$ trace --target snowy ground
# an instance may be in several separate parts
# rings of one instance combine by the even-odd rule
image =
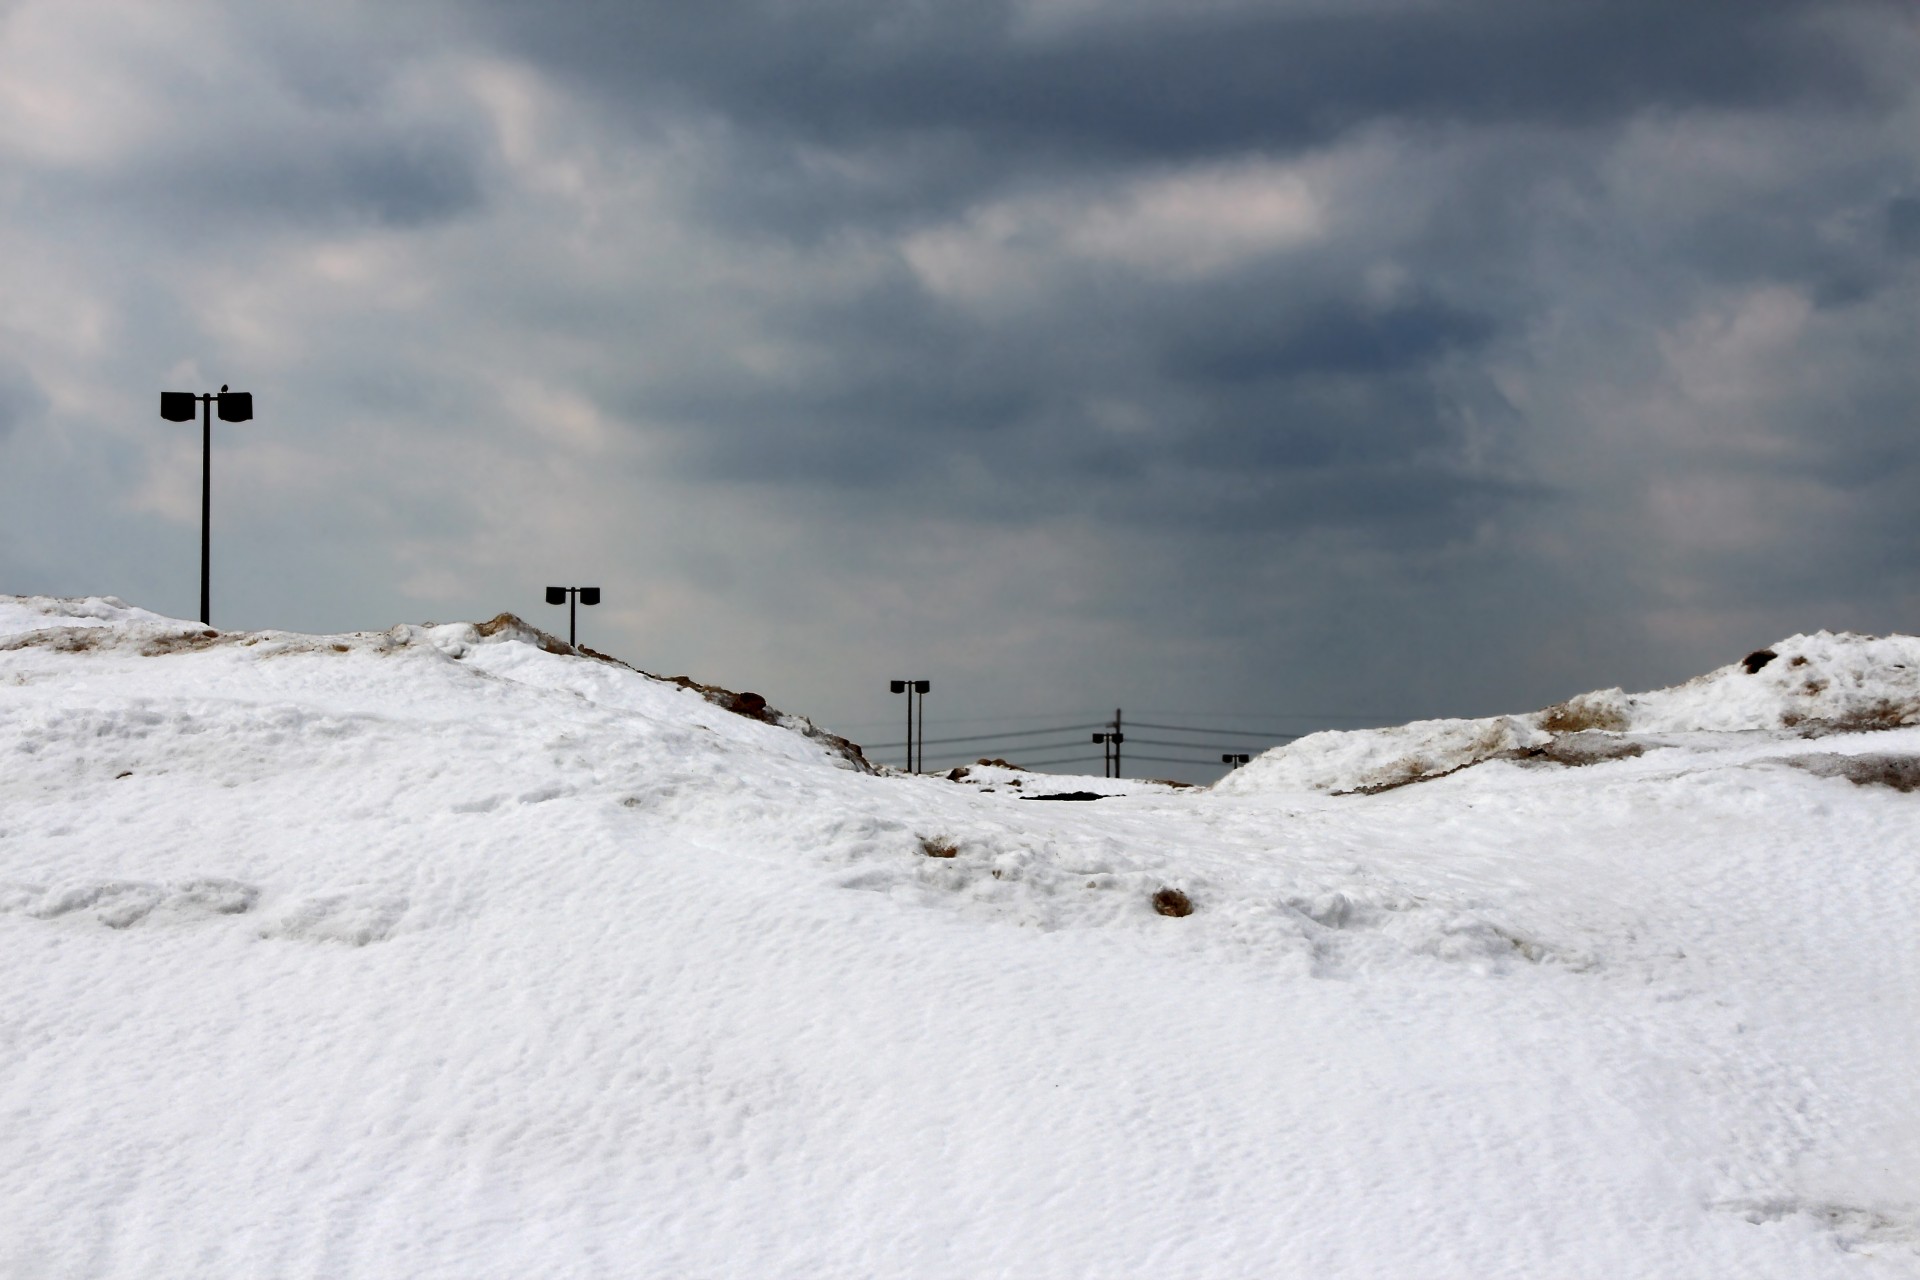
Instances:
[[[1920,793],[1910,791],[1920,727],[1896,727],[1920,669],[1920,639],[1796,636],[1754,674],[1738,664],[1663,695],[1599,694],[1544,714],[1303,739],[1198,792],[1153,788],[1087,803],[1032,802],[1007,785],[871,774],[814,738],[619,667],[458,625],[336,637],[218,633],[107,602],[0,598],[0,1277],[1010,1276],[1771,1277],[1920,1277]],[[1192,915],[1160,916],[1149,901],[1169,886],[1190,895]]]

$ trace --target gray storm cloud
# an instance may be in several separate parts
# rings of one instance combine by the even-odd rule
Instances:
[[[174,613],[190,609],[197,442],[153,419],[154,391],[249,386],[261,418],[219,442],[222,598],[234,624],[337,628],[519,608],[534,615],[546,579],[605,581],[599,648],[764,691],[835,721],[888,715],[868,686],[901,653],[944,673],[951,714],[1160,703],[1206,711],[1475,713],[1537,705],[1594,684],[1660,684],[1797,629],[1915,626],[1914,333],[1920,332],[1920,39],[1901,5],[1862,3],[899,6],[895,4],[206,7],[21,3],[0,18],[0,240],[11,269],[0,372],[0,556],[12,590],[111,591]]]

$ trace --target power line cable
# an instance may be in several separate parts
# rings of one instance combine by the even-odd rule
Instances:
[[[1100,713],[1087,711],[1075,712],[1068,710],[1037,713],[1003,714],[960,717],[941,715],[942,722],[950,724],[1015,721],[1029,721],[1035,719],[1057,720],[1069,716]],[[896,719],[868,721],[843,721],[837,722],[841,727],[856,728],[891,726],[897,723]]]
[[[1043,753],[1083,747],[1081,743],[1070,741],[1038,744],[1028,744],[1021,751],[1012,753],[1022,755],[1026,752],[1038,751]],[[1004,748],[972,748],[956,753],[977,759],[992,756],[1006,755],[1010,749]]]
[[[1023,742],[1015,746],[1009,746],[1001,739],[981,740],[974,745],[958,746],[949,746],[949,749],[965,754],[981,752],[996,753],[1001,750],[1046,751],[1085,745],[1078,735],[1066,739],[1044,742]],[[890,744],[880,744],[870,749],[877,749]],[[897,747],[903,744],[891,744]]]
[[[1130,760],[1158,763],[1167,763],[1200,767],[1222,767],[1218,761],[1206,761],[1141,755],[1137,753],[1132,753],[1128,756]]]
[[[1018,767],[1024,769],[1033,769],[1053,765],[1076,763],[1091,763],[1092,756],[1083,756],[1065,757],[1042,760],[1030,760],[1022,761]]]
[[[1057,726],[1053,728],[995,734],[970,735],[941,739],[926,740],[923,745],[949,745],[963,743],[983,742],[990,744],[1012,739],[1035,737],[1071,732],[1081,732],[1099,728],[1097,724]],[[878,750],[905,746],[904,742],[872,744],[872,749]]]
[[[1186,741],[1153,739],[1130,736],[1126,739],[1129,744],[1141,744],[1176,747],[1205,750],[1211,749],[1211,744]]]
[[[1206,727],[1176,726],[1135,721],[1135,727],[1168,731],[1182,732],[1203,735],[1218,735],[1293,740],[1307,735],[1300,733],[1256,731]]]
[[[1184,710],[1167,711],[1163,709],[1147,709],[1140,714],[1164,714],[1197,718],[1248,718],[1282,720],[1291,719],[1329,719],[1398,721],[1403,713],[1371,712],[1367,713],[1307,712],[1282,712],[1260,711],[1250,713],[1242,712],[1208,712]]]

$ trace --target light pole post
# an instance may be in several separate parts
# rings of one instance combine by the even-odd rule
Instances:
[[[569,646],[577,649],[577,605],[582,604],[591,607],[601,602],[601,587],[577,587],[547,586],[545,597],[549,605],[569,604]]]
[[[1113,768],[1114,756],[1117,750],[1118,735],[1110,732],[1094,732],[1091,736],[1091,742],[1103,745],[1103,777],[1114,777]]]
[[[243,422],[253,419],[252,393],[233,392],[224,384],[218,393],[161,392],[161,415],[164,420],[182,422],[193,419],[197,403],[202,417],[203,429],[203,467],[202,532],[200,566],[200,620],[203,626],[210,626],[210,551],[211,423],[216,404],[222,421]]]
[[[891,679],[889,685],[891,693],[907,695],[907,772],[914,773],[924,766],[924,710],[923,701],[919,721],[919,737],[916,739],[915,712],[915,698],[924,699],[925,694],[930,691],[930,679]]]

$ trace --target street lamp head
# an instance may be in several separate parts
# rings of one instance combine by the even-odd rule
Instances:
[[[922,679],[913,682],[915,692],[924,695],[930,691],[930,680]]]
[[[545,601],[550,605],[560,605],[566,603],[567,597],[567,588],[559,586],[547,586],[545,593]]]
[[[222,421],[236,422],[249,421],[253,419],[253,398],[251,393],[231,392],[224,385],[217,397],[217,414]]]
[[[175,422],[191,421],[196,415],[196,397],[191,393],[162,391],[161,396],[161,415],[164,420]]]
[[[889,681],[890,692],[897,694],[904,693],[907,688],[908,682],[900,679],[894,679]]]
[[[597,587],[584,587],[579,589],[579,600],[582,605],[595,606],[599,604],[601,599],[601,589]]]

